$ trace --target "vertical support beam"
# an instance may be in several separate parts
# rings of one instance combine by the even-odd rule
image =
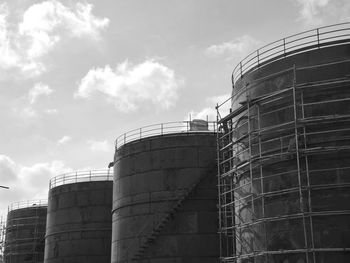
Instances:
[[[235,199],[234,191],[235,187],[234,174],[231,172],[230,177],[231,183],[232,181],[232,186],[231,190],[233,194],[232,204],[233,218],[233,238],[232,236],[233,242],[233,248],[234,248],[233,252],[234,254],[233,255],[236,259],[237,255],[237,251],[236,232],[236,226]],[[230,170],[231,171],[233,171],[235,163],[234,163],[233,148],[233,144],[232,144],[229,150],[230,152],[230,160],[229,164]],[[234,138],[233,137],[233,123],[232,118],[229,122],[229,126],[228,124],[230,134],[229,139],[229,143],[233,142]],[[230,113],[232,112],[232,108],[230,108]]]
[[[246,95],[247,105],[247,116],[248,124],[247,122],[248,132],[248,140],[249,158],[249,170],[250,176],[251,192],[252,210],[254,214],[254,210],[253,193],[253,181],[252,162],[252,146],[251,131],[251,127],[250,123],[251,119],[250,97],[247,93]]]
[[[313,262],[316,262],[315,248],[314,241],[313,221],[312,212],[311,193],[310,177],[309,172],[309,163],[308,156],[306,153],[305,158],[305,165],[307,180],[308,201],[309,207],[309,214],[310,214],[309,218],[310,222],[311,241],[313,260]],[[304,99],[304,90],[302,90],[301,93],[301,107],[302,119],[305,119]],[[307,144],[306,127],[304,123],[303,128],[304,147],[305,151],[307,148]]]
[[[254,177],[253,179],[252,159],[252,144],[251,131],[252,133],[251,126],[251,99],[246,86],[247,111],[248,125],[248,135],[249,155],[249,165],[250,181],[250,185],[251,205],[251,219],[252,223],[255,219],[254,196],[254,187],[253,183]],[[251,250],[254,254],[254,245],[255,237],[253,238],[250,236],[249,244],[252,245]],[[251,231],[251,233],[255,233],[255,231]],[[247,227],[252,227],[251,225]],[[254,263],[255,261],[255,256],[254,258]]]
[[[295,141],[296,157],[297,167],[299,191],[299,202],[300,210],[302,214],[303,226],[304,237],[305,247],[306,249],[308,247],[307,236],[305,218],[305,213],[304,209],[305,209],[302,190],[301,170],[300,161],[299,143],[298,132],[298,123],[297,108],[296,87],[297,89],[296,71],[296,67],[294,64],[293,71],[293,97],[294,119],[294,131]],[[306,260],[307,263],[309,263],[308,254],[309,253],[305,252]]]
[[[267,244],[267,224],[265,218],[265,201],[264,188],[264,184],[263,167],[261,162],[262,158],[262,154],[261,137],[261,128],[260,117],[261,119],[260,111],[260,107],[261,106],[257,105],[257,109],[258,135],[258,140],[259,146],[258,144],[259,152],[259,157],[260,181],[261,192],[260,194],[261,198],[262,210],[262,218],[264,219],[263,223],[264,229],[264,233],[265,251],[268,251]],[[266,252],[265,255],[265,259],[267,263],[268,258],[268,254]]]
[[[218,125],[217,135],[216,133],[217,139],[217,170],[218,198],[218,210],[219,230],[218,228],[219,236],[220,256],[220,262],[223,256],[222,247],[222,226],[221,207],[221,192],[220,167],[220,134],[219,127]],[[219,120],[219,111],[218,106],[216,107],[217,113],[217,124]]]
[[[231,198],[230,196],[231,202],[230,208],[231,212],[231,222],[230,226],[232,233],[232,244],[229,245],[232,245],[232,256],[235,256],[236,247],[235,238],[235,214],[234,197],[234,190],[233,192],[234,186],[233,178],[232,176],[229,178],[230,182],[230,192]]]

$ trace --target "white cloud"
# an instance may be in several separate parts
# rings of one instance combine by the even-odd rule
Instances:
[[[87,37],[95,39],[98,39],[100,35],[100,31],[104,29],[108,26],[109,22],[107,18],[100,19],[91,14],[93,6],[90,4],[77,2],[76,7],[72,9],[55,0],[51,0],[36,4],[35,4],[28,8],[23,15],[23,19],[19,26],[19,33],[29,37],[30,46],[27,53],[30,58],[34,58],[39,57],[47,53],[56,43],[60,41],[61,37],[58,32],[63,33],[63,31],[68,34],[75,37]]]
[[[191,110],[185,118],[186,119],[188,119],[190,115],[192,119],[200,119],[212,121],[216,121],[217,119],[217,113],[216,106],[219,105],[223,104],[223,105],[219,107],[219,112],[222,117],[227,115],[229,112],[231,106],[230,99],[230,95],[228,94],[223,94],[223,95],[208,97],[206,101],[207,106],[198,111]]]
[[[71,171],[71,169],[67,168],[63,162],[55,160],[49,163],[38,163],[31,166],[21,166],[19,172],[19,178],[26,187],[29,187],[32,192],[46,192],[48,190],[48,186],[50,178],[65,172]]]
[[[350,2],[347,0],[297,0],[297,3],[300,9],[300,15],[299,19],[301,19],[307,27],[333,24],[335,23],[348,21],[350,16]]]
[[[117,109],[123,112],[127,112],[134,111],[139,108],[140,104],[144,102],[150,102],[157,106],[157,108],[167,109],[175,105],[178,95],[178,91],[183,82],[176,77],[173,70],[153,60],[148,60],[140,64],[131,65],[127,60],[120,64],[113,70],[108,64],[103,68],[99,68],[91,69],[82,79],[79,84],[79,88],[74,97],[90,98],[97,94],[103,94],[108,101],[114,104]]]
[[[63,173],[73,171],[69,168],[61,161],[56,160],[51,162],[39,163],[29,166],[18,164],[9,157],[5,155],[0,155],[0,161],[1,185],[9,186],[10,190],[0,189],[0,214],[5,215],[7,206],[14,202],[21,201],[39,199],[47,199],[48,188],[49,184],[49,179],[55,176]]]
[[[19,111],[20,116],[23,118],[33,118],[38,116],[37,112],[31,107],[29,106],[30,107],[26,107],[20,110]],[[15,111],[18,111],[16,108]]]
[[[207,103],[210,103],[214,105],[214,106],[219,105],[226,102],[226,101],[230,100],[231,95],[228,93],[226,94],[219,95],[217,96],[213,96],[206,99]]]
[[[108,142],[107,140],[100,141],[94,140],[89,140],[88,143],[90,149],[94,152],[111,152],[113,149],[113,145]]]
[[[211,121],[216,121],[216,111],[215,107],[206,107],[198,111],[193,111],[193,110],[189,112],[187,117],[184,119],[188,120],[191,119],[191,120],[195,119],[199,119]]]
[[[45,109],[45,113],[51,115],[58,114],[58,110],[56,109],[47,109],[46,111]]]
[[[1,181],[0,183],[1,185],[6,184],[17,179],[16,166],[15,162],[7,156],[3,155],[0,155],[0,169]]]
[[[57,144],[59,145],[63,145],[67,143],[72,140],[72,137],[70,136],[65,135],[65,136],[62,137],[62,138],[58,140]]]
[[[301,18],[308,24],[312,25],[319,24],[321,23],[321,19],[318,16],[320,12],[321,9],[323,8],[328,4],[329,0],[297,0],[301,8],[300,11]]]
[[[39,82],[34,85],[29,91],[27,96],[24,96],[17,99],[16,102],[17,105],[12,108],[13,112],[18,116],[24,118],[24,119],[35,118],[41,115],[41,113],[47,114],[49,115],[53,115],[58,113],[58,109],[47,109],[43,110],[37,107],[36,103],[40,97],[45,96],[49,96],[55,91],[52,89],[47,85]]]
[[[16,66],[18,62],[19,58],[17,54],[13,49],[10,37],[10,33],[8,30],[8,24],[7,19],[9,12],[6,4],[0,4],[0,55],[1,53],[0,60],[0,67],[5,68],[10,68]]]
[[[36,83],[33,88],[30,89],[27,96],[22,97],[18,99],[18,106],[13,107],[13,109],[14,113],[21,117],[25,119],[34,118],[38,117],[38,112],[34,107],[34,105],[40,96],[49,96],[53,91],[49,86],[42,83]],[[44,111],[48,114],[52,114],[53,113],[48,110]]]
[[[234,40],[228,42],[224,42],[220,44],[210,46],[205,50],[205,54],[209,57],[220,57],[224,56],[228,59],[242,59],[261,44],[261,42],[252,37],[248,35],[244,35],[244,36],[239,37]]]
[[[63,5],[61,2],[54,0],[49,0],[36,4],[34,4],[24,11],[22,21],[16,26],[9,27],[7,18],[9,11],[5,4],[0,4],[0,50],[1,54],[0,61],[0,67],[7,69],[18,69],[27,76],[38,76],[48,69],[41,59],[46,55],[63,39],[76,38],[86,38],[94,40],[98,40],[102,31],[108,26],[109,22],[108,18],[98,18],[92,14],[93,5],[79,2],[71,7]]]
[[[27,77],[36,77],[42,74],[47,71],[46,65],[43,63],[37,60],[33,60],[29,61],[28,60],[26,56],[22,56],[19,64],[18,63],[17,68],[19,68],[22,74]]]
[[[33,88],[29,91],[28,97],[29,97],[30,104],[34,104],[38,98],[38,97],[43,96],[49,96],[53,91],[49,86],[42,83],[36,83]]]

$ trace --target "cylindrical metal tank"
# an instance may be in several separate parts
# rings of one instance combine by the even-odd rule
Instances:
[[[90,263],[110,263],[111,231],[112,224],[111,220],[113,177],[107,170],[100,170],[98,171],[87,171],[65,174],[55,177],[50,180],[50,186],[48,204],[47,224],[45,240],[45,263],[75,263],[79,262]]]
[[[6,233],[4,253],[4,263],[36,263],[43,262],[44,254],[44,241],[46,226],[47,204],[47,200],[36,200],[34,201],[28,201],[15,203],[9,206],[9,211],[7,216]]]
[[[142,136],[136,140],[128,141],[128,133],[120,138],[128,143],[121,146],[119,141],[115,153],[113,207],[112,263],[141,262],[159,262],[166,263],[175,262],[179,263],[192,262],[210,263],[218,261],[219,255],[217,209],[217,203],[216,132],[201,122],[188,122],[178,131],[172,129],[168,135],[169,124],[162,124],[158,126],[150,126],[144,129],[140,129]],[[200,128],[196,127],[196,123],[200,123]]]
[[[350,23],[324,28],[306,32],[316,41],[299,46],[299,41],[304,41],[304,33],[283,39],[280,47],[269,46],[277,55],[281,48],[282,56],[274,55],[265,60],[257,58],[257,64],[252,65],[246,70],[239,70],[240,74],[234,74],[234,84],[231,114],[221,121],[221,129],[228,128],[219,139],[219,157],[222,161],[220,168],[220,196],[221,238],[223,244],[232,248],[222,253],[223,262],[313,263],[350,262],[350,73],[350,37],[344,38],[344,32],[350,33]],[[264,49],[256,51],[255,55],[262,56]]]

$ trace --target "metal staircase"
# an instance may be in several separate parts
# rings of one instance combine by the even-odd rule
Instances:
[[[135,255],[134,256],[131,260],[132,261],[136,261],[142,259],[146,252],[149,248],[154,242],[166,225],[173,219],[175,214],[183,204],[195,191],[201,182],[210,175],[212,175],[216,170],[216,166],[212,168],[214,169],[209,169],[209,171],[206,175],[202,176],[194,183],[188,188],[184,194],[167,213],[159,222],[153,229],[144,242],[139,248]],[[147,223],[153,223],[152,219]]]

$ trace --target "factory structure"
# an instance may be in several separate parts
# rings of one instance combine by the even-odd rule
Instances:
[[[6,236],[5,234],[3,257],[4,262],[18,263],[29,262],[43,262],[44,258],[44,247],[46,227],[47,207],[47,200],[36,200],[34,201],[29,201],[13,203],[9,206],[6,225]]]
[[[343,263],[350,262],[350,23],[343,23],[300,33],[271,43],[250,54],[234,68],[232,76],[232,97],[217,107],[217,121],[194,120],[166,123],[139,128],[121,135],[116,139],[114,159],[107,170],[82,171],[60,175],[50,179],[48,199],[14,204],[9,207],[6,226],[1,232],[0,239],[4,263],[132,263]],[[224,112],[228,103],[230,111]]]
[[[112,199],[113,177],[108,170],[95,170],[64,174],[50,179],[47,215],[47,223],[45,239],[45,249],[44,262],[50,263],[69,262],[94,262],[105,263],[110,262],[111,231],[111,219]]]
[[[301,33],[275,42],[262,48],[251,54],[234,69],[232,77],[233,85],[230,114],[218,119],[219,206],[221,251],[221,259],[226,262],[350,262],[350,103],[350,54],[349,23],[335,26],[326,27]]]
[[[216,142],[215,123],[210,123],[203,121],[192,121],[186,126],[181,124],[171,123],[160,125],[150,126],[143,130],[146,136],[150,131],[153,136],[143,138],[124,144],[124,136],[119,138],[122,145],[117,147],[114,162],[115,183],[113,193],[113,216],[112,257],[111,262],[116,263],[139,262],[162,262],[166,263],[177,262],[217,262],[219,255],[219,245],[217,213]],[[174,134],[172,130],[183,130]]]

